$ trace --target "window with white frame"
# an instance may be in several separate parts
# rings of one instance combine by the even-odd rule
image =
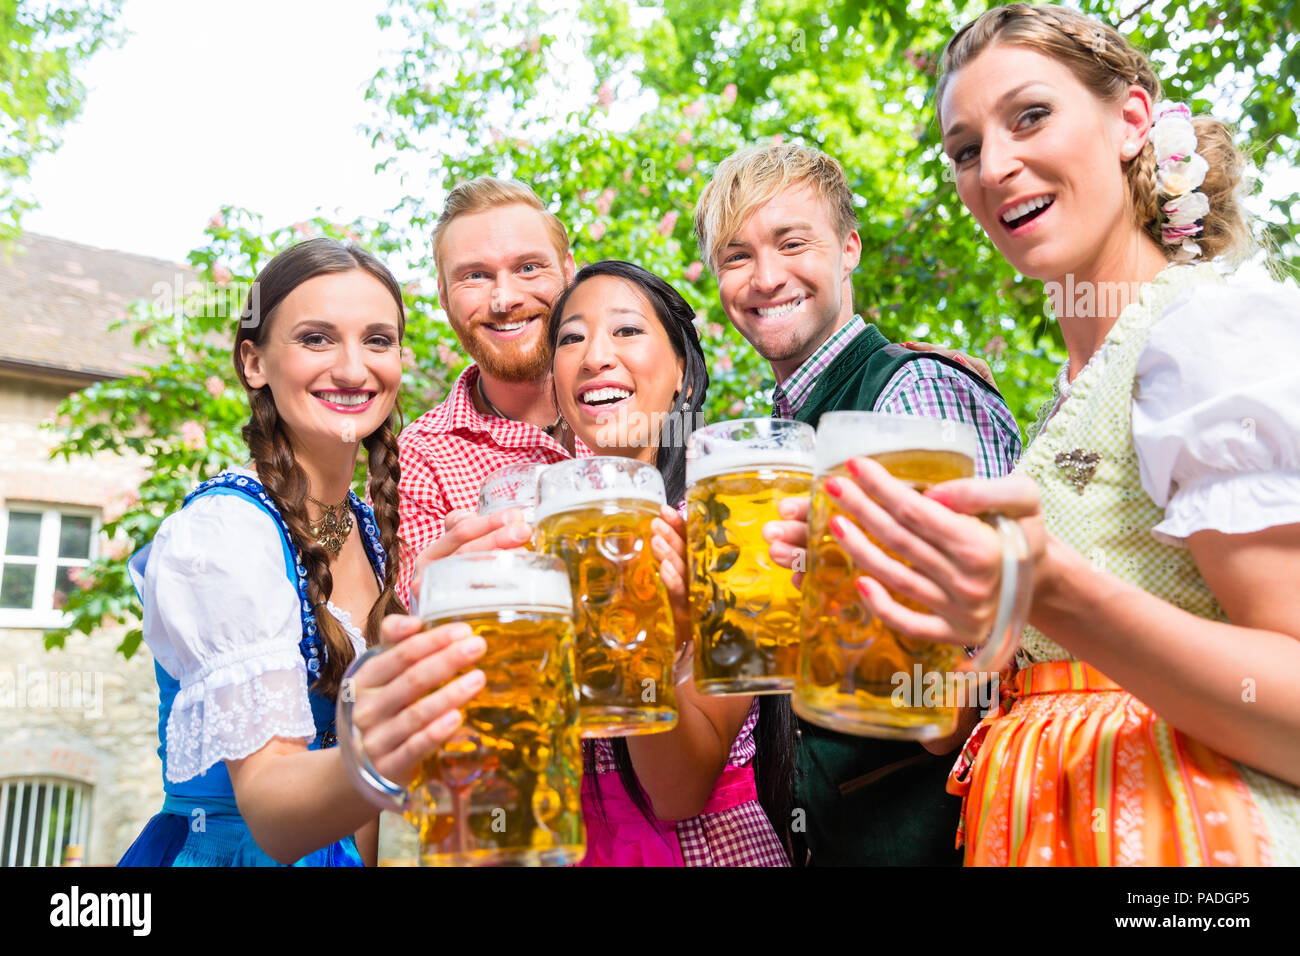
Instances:
[[[84,861],[90,827],[91,787],[76,781],[60,778],[14,778],[0,781],[0,866],[59,866],[72,856]]]
[[[0,626],[57,627],[63,620],[62,608],[69,594],[78,587],[78,578],[96,554],[100,522],[98,513],[90,509],[34,504],[11,503],[0,512],[0,541],[4,548],[0,566]]]

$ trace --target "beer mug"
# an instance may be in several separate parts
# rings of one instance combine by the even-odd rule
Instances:
[[[787,497],[806,497],[811,489],[816,435],[813,427],[797,421],[765,418],[718,423],[695,431],[688,441],[686,462],[688,573],[695,642],[694,659],[695,688],[704,695],[792,692],[799,645],[800,591],[793,585],[791,572],[772,563],[762,529],[766,522],[780,519],[776,503]]]
[[[350,666],[337,707],[338,738],[347,767],[364,794],[380,808],[400,811],[419,831],[421,864],[433,866],[488,865],[563,865],[579,861],[586,851],[580,799],[582,760],[573,669],[572,602],[567,573],[556,559],[520,551],[498,551],[447,557],[430,563],[422,575],[419,605],[426,629],[457,621],[466,622],[488,647],[476,665],[487,677],[483,689],[463,707],[464,725],[436,752],[426,759],[408,788],[384,779],[371,766],[352,721],[353,695],[348,691],[353,673],[366,659],[386,649],[374,646]]]
[[[535,540],[537,551],[561,559],[567,568],[575,603],[576,671],[580,703],[580,723],[584,737],[634,736],[673,729],[678,718],[672,677],[676,636],[672,614],[651,544],[651,525],[666,497],[661,476],[655,467],[627,457],[590,457],[553,464],[540,478]]]
[[[976,430],[966,423],[915,416],[857,412],[833,412],[822,416],[817,433],[817,467],[811,513],[801,621],[802,642],[792,704],[796,714],[810,722],[846,733],[883,738],[926,740],[945,736],[955,730],[960,707],[996,704],[996,682],[980,681],[1009,663],[1026,617],[1032,576],[1025,537],[1015,522],[997,515],[992,519],[1004,543],[999,613],[989,639],[972,658],[958,645],[907,639],[893,632],[870,613],[854,585],[861,572],[830,532],[830,519],[844,512],[825,490],[826,478],[836,476],[851,481],[846,462],[856,456],[872,457],[898,479],[921,491],[940,482],[972,476],[978,447]],[[900,604],[924,611],[916,602],[894,595]]]
[[[525,522],[531,525],[535,524],[538,478],[550,466],[545,463],[529,462],[509,465],[495,471],[485,479],[479,494],[478,515],[487,516],[511,508],[516,508],[523,512]]]

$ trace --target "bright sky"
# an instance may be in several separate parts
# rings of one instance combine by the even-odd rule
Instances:
[[[358,128],[368,113],[362,95],[384,54],[375,17],[385,6],[384,0],[224,0],[220,3],[167,0],[125,0],[121,23],[131,32],[122,47],[97,53],[81,73],[89,91],[80,120],[65,129],[63,147],[35,163],[31,187],[41,207],[23,219],[27,230],[96,246],[179,261],[202,240],[205,223],[222,204],[233,203],[263,214],[269,226],[285,225],[321,212],[344,220],[360,214],[379,216],[401,197],[395,180],[373,174],[375,154]]]

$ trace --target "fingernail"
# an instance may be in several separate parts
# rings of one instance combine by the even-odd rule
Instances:
[[[471,636],[465,638],[459,642],[458,648],[463,657],[470,659],[478,656],[486,650],[486,642],[482,637],[476,636]]]
[[[459,710],[451,710],[437,719],[433,725],[435,732],[442,733],[449,733],[457,728],[460,724],[462,720],[462,716]]]
[[[829,528],[833,536],[837,538],[843,537],[844,531],[844,519],[840,516],[834,516],[829,523]]]
[[[485,675],[482,670],[476,669],[466,674],[462,679],[462,687],[467,691],[475,691],[481,688],[485,683]]]
[[[827,493],[830,497],[838,499],[842,497],[843,493],[843,489],[839,478],[828,478],[825,485]],[[852,470],[852,458],[849,463],[850,470]]]
[[[462,622],[458,622],[453,624],[449,625],[448,633],[450,638],[454,641],[460,641],[471,636],[473,633],[472,628],[467,624]]]
[[[770,545],[769,552],[773,558],[782,559],[788,557],[792,554],[794,549],[789,545],[783,542],[774,542]]]

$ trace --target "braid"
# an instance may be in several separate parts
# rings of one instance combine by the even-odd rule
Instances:
[[[399,516],[398,500],[399,466],[399,451],[390,416],[382,426],[364,439],[368,457],[369,491],[385,557],[385,576],[381,593],[368,614],[366,624],[367,643],[373,643],[378,635],[380,622],[386,614],[407,612],[394,593],[398,578],[400,543],[398,536]]]
[[[1138,155],[1128,163],[1127,180],[1138,224],[1158,244],[1162,243],[1160,216],[1159,192],[1157,177],[1157,162],[1154,145],[1148,137]]]
[[[361,270],[382,284],[393,300],[397,318],[399,344],[405,327],[405,310],[402,289],[387,268],[365,249],[320,237],[296,244],[274,256],[259,273],[241,314],[232,354],[236,374],[248,393],[252,416],[242,431],[262,483],[284,518],[306,574],[306,593],[326,655],[313,689],[332,700],[337,694],[343,675],[355,657],[354,645],[340,622],[326,606],[334,588],[329,555],[315,537],[306,509],[308,478],[298,463],[269,386],[251,387],[245,362],[265,343],[269,326],[281,303],[301,284],[315,277]],[[371,493],[378,506],[378,523],[386,556],[385,585],[366,618],[365,633],[369,642],[378,634],[379,621],[386,610],[403,611],[393,592],[397,571],[397,451],[389,419],[365,440],[372,474]]]
[[[306,511],[307,477],[294,456],[291,444],[281,424],[274,400],[268,387],[262,387],[250,393],[251,417],[242,434],[255,463],[259,479],[276,505],[288,527],[307,574],[307,595],[326,654],[314,689],[332,699],[336,695],[344,672],[354,657],[352,644],[340,624],[324,605],[332,593],[332,575],[330,571],[328,555],[312,533]]]

